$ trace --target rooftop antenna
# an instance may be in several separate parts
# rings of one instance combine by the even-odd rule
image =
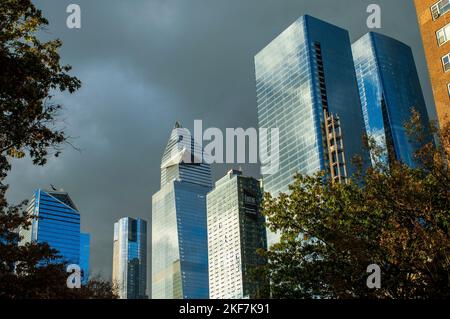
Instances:
[[[52,184],[50,184],[51,187],[53,191],[58,191],[56,187]]]

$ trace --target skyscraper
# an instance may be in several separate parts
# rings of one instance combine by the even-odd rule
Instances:
[[[209,267],[209,286],[211,299],[229,299],[256,298],[258,291],[264,283],[264,277],[257,281],[249,276],[254,267],[264,264],[266,260],[257,253],[258,249],[267,249],[265,219],[260,210],[260,206],[263,193],[260,187],[260,182],[253,178],[243,176],[241,171],[231,170],[226,176],[216,182],[215,187],[207,196],[208,245]]]
[[[118,286],[119,299],[146,299],[147,268],[147,222],[139,218],[136,219],[128,217],[124,217],[114,224],[113,264],[113,283]]]
[[[354,169],[351,164],[351,160],[354,155],[361,155],[368,161],[368,155],[363,147],[362,138],[365,131],[352,55],[351,46],[348,31],[307,15],[296,21],[255,56],[256,83],[257,91],[258,119],[260,128],[279,128],[279,169],[277,173],[263,177],[264,190],[275,196],[280,192],[288,192],[288,185],[293,181],[294,173],[312,174],[323,169],[334,181],[343,181],[354,173]],[[276,241],[278,237],[269,233],[269,243]]]
[[[450,119],[450,113],[449,109],[450,103],[450,0],[415,0],[415,4],[422,38],[426,56],[433,92],[438,120],[441,126]]]
[[[153,195],[152,206],[152,299],[205,299],[209,297],[208,286],[208,259],[206,209],[206,195],[212,189],[210,167],[197,156],[203,152],[186,131],[177,123],[171,134],[169,141],[163,155],[161,166],[161,189]]]
[[[82,271],[82,283],[86,285],[89,280],[89,269],[90,247],[90,234],[84,233],[80,233],[80,252],[79,265]]]
[[[411,119],[413,107],[419,112],[424,127],[429,129],[429,119],[411,48],[403,43],[387,36],[372,32],[365,35],[354,43],[352,47],[364,119],[367,133],[375,139],[377,143],[386,149],[385,160],[399,160],[413,167],[415,166],[414,153],[420,146],[409,137],[403,125]],[[428,140],[432,141],[432,136],[428,135]]]
[[[59,191],[37,189],[34,194],[28,205],[27,211],[30,216],[34,216],[32,223],[28,230],[20,230],[22,238],[21,244],[32,241],[46,243],[51,247],[57,250],[61,256],[63,261],[69,264],[79,264],[80,256],[80,214],[77,208],[69,196],[67,192]]]

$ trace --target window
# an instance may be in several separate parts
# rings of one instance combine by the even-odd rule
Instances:
[[[439,47],[450,40],[450,23],[444,27],[436,32],[436,36],[438,41]]]
[[[438,19],[439,17],[443,15],[450,10],[450,0],[441,0],[439,1],[431,7],[431,11],[433,19],[434,20]]]
[[[449,53],[443,57],[442,60],[444,71],[446,72],[450,70],[450,53]]]

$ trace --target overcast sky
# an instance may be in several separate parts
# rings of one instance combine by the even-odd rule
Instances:
[[[64,105],[62,116],[68,135],[74,137],[72,141],[82,152],[66,147],[62,157],[51,159],[46,167],[34,167],[28,159],[15,161],[8,180],[10,185],[9,198],[12,203],[30,197],[35,188],[47,188],[51,183],[68,191],[81,212],[82,230],[91,234],[91,272],[111,278],[113,223],[123,216],[138,217],[150,220],[152,194],[158,191],[160,179],[160,159],[174,123],[178,120],[186,127],[192,128],[194,119],[202,119],[204,127],[257,127],[257,116],[253,56],[300,16],[309,14],[349,30],[352,42],[368,32],[366,7],[373,2],[382,6],[382,29],[377,31],[401,40],[412,47],[429,111],[434,109],[425,61],[412,0],[171,0],[35,0],[36,7],[41,8],[51,24],[44,37],[61,39],[64,43],[61,53],[64,63],[73,65],[73,72],[84,84],[76,94],[57,96]],[[78,30],[66,28],[66,7],[71,3],[80,4],[82,11],[82,28]],[[213,168],[214,181],[223,176],[230,166],[216,164]],[[258,167],[246,167],[244,173],[258,177]]]

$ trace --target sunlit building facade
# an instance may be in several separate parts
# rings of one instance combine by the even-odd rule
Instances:
[[[177,123],[172,132],[162,158],[161,169],[161,189],[152,197],[152,299],[205,299],[209,298],[208,279],[208,256],[206,210],[206,196],[212,187],[210,166],[203,162],[203,151],[200,146],[196,145],[190,135]]]
[[[438,120],[441,127],[450,120],[450,0],[414,0],[417,13],[418,21],[426,56]]]
[[[23,238],[21,244],[32,241],[40,243],[47,243],[51,248],[56,249],[61,257],[60,261],[69,264],[79,264],[80,258],[80,214],[77,208],[67,192],[60,191],[37,189],[29,203],[27,210],[28,214],[33,217],[31,225],[27,230],[23,229],[19,232]]]
[[[309,175],[323,170],[336,182],[343,182],[354,173],[354,168],[351,164],[351,160],[354,155],[360,155],[368,161],[368,155],[363,146],[364,124],[352,55],[350,39],[347,31],[338,27],[307,15],[298,19],[255,56],[258,120],[260,128],[279,128],[279,170],[274,174],[263,176],[264,190],[275,196],[280,192],[288,192],[288,186],[293,180],[294,173],[298,172]],[[268,233],[269,244],[278,241],[278,236]],[[262,150],[270,154],[270,150],[264,149],[265,145],[261,145]]]
[[[264,283],[265,278],[254,279],[250,276],[255,267],[263,265],[266,261],[258,253],[259,249],[266,249],[267,245],[265,225],[265,219],[261,212],[260,206],[262,201],[263,194],[259,181],[253,178],[243,176],[241,171],[231,170],[227,175],[216,182],[215,187],[207,196],[208,249],[209,265],[209,287],[211,299],[231,299],[256,298]]]
[[[124,299],[147,299],[146,291],[147,279],[147,222],[139,218],[136,219],[127,217],[121,219],[114,224],[113,264],[113,283],[117,286],[119,298]]]
[[[426,130],[428,136],[426,140],[431,141],[432,137],[429,133],[429,119],[411,48],[402,42],[381,34],[370,32],[355,42],[352,47],[364,119],[367,132],[385,151],[382,160],[388,161],[399,160],[413,167],[417,164],[414,158],[414,154],[421,146],[412,140],[404,126],[411,119],[413,107],[420,115],[422,125]]]

